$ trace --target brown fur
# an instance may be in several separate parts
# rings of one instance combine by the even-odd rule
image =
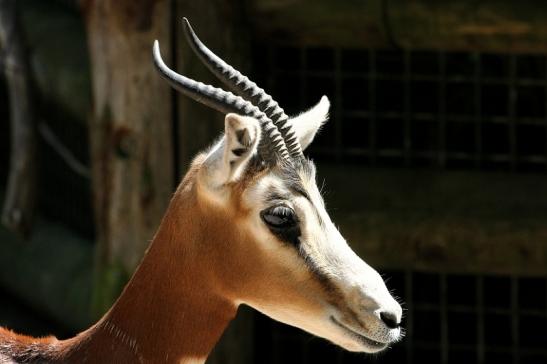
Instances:
[[[37,339],[15,334],[6,330],[0,330],[0,358],[8,363],[7,356],[17,363],[191,363],[205,359],[236,312],[236,300],[255,299],[257,295],[265,302],[277,302],[283,296],[287,304],[306,305],[302,289],[322,290],[321,285],[304,269],[297,273],[298,281],[283,280],[284,277],[294,276],[295,272],[278,272],[286,268],[272,264],[267,251],[262,251],[249,233],[241,229],[241,223],[250,212],[240,202],[242,192],[265,172],[259,167],[231,187],[231,209],[215,207],[200,199],[196,177],[205,156],[200,154],[176,191],[155,237],[138,269],[111,310],[94,326],[72,339],[59,341],[53,337]],[[319,305],[308,308],[313,311],[319,309]]]

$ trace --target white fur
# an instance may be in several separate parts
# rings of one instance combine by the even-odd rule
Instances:
[[[372,340],[388,344],[398,341],[402,336],[400,328],[390,329],[381,321],[380,312],[385,311],[393,312],[400,321],[402,313],[401,307],[389,293],[381,276],[353,252],[330,219],[316,185],[314,175],[302,179],[311,201],[299,195],[291,194],[291,198],[285,204],[295,210],[300,220],[302,246],[322,271],[344,296],[344,304],[348,306],[343,308],[334,306],[317,296],[309,297],[309,307],[305,310],[296,302],[286,302],[282,304],[250,299],[243,302],[274,319],[305,330],[313,334],[327,339],[351,351],[375,352],[380,350],[357,340],[346,331],[331,321],[331,316],[354,331]],[[271,259],[296,272],[306,268],[295,249],[289,248],[275,239],[260,219],[259,212],[269,206],[264,199],[268,192],[274,190],[290,193],[284,186],[284,181],[274,174],[268,174],[244,194],[244,203],[253,210],[251,223],[247,226]],[[349,321],[342,313],[346,307],[358,314],[361,321],[366,323],[366,332],[358,323]],[[323,227],[319,224],[316,211],[323,221]]]
[[[311,143],[323,124],[328,120],[329,115],[330,101],[326,96],[322,96],[319,102],[313,107],[307,111],[302,113],[297,116],[290,119],[293,129],[298,137],[303,151],[311,144]]]
[[[237,181],[245,169],[248,162],[257,149],[258,143],[260,139],[260,127],[258,121],[254,118],[232,114],[228,114],[225,118],[225,132],[224,136],[211,150],[206,158],[203,167],[200,171],[200,183],[213,192],[217,191],[229,183]],[[239,151],[244,150],[240,155],[234,154],[234,151]],[[244,134],[238,139],[238,133]]]
[[[380,312],[391,312],[399,322],[402,314],[401,307],[390,294],[379,274],[354,253],[330,219],[316,184],[314,175],[307,175],[314,168],[309,168],[299,177],[309,199],[288,189],[284,174],[273,169],[264,175],[244,192],[242,203],[252,212],[242,226],[253,236],[264,256],[268,257],[269,264],[276,267],[269,278],[272,291],[264,291],[255,296],[252,292],[240,300],[277,320],[300,328],[329,340],[349,350],[356,351],[375,352],[381,350],[384,346],[375,346],[351,333],[348,329],[371,340],[388,345],[401,338],[401,328],[389,329],[380,317]],[[228,189],[224,188],[227,184],[238,180],[244,171],[260,140],[260,131],[258,120],[229,113],[225,123],[225,136],[209,153],[200,172],[209,196],[221,203],[225,203]],[[300,222],[300,246],[296,248],[279,241],[261,219],[260,213],[273,203],[266,198],[274,191],[290,197],[283,203],[294,210]],[[311,143],[319,129],[328,118],[329,100],[324,96],[315,107],[290,120],[304,150]],[[314,264],[315,268],[335,286],[343,298],[335,303],[323,294],[312,294],[310,286],[310,270],[297,250],[301,250]],[[302,296],[291,296],[291,300],[279,301],[283,294],[274,292],[277,285],[294,295],[302,291]]]

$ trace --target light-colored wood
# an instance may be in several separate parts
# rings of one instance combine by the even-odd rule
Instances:
[[[112,0],[87,1],[84,6],[92,68],[93,106],[90,122],[92,170],[95,212],[98,231],[98,288],[104,291],[97,293],[98,307],[107,308],[117,295],[123,282],[110,282],[111,276],[118,274],[121,281],[127,279],[139,261],[157,226],[171,196],[174,182],[173,176],[170,91],[153,70],[151,46],[155,38],[169,45],[169,0],[120,1]]]
[[[382,0],[361,1],[301,0],[280,1],[274,0],[252,0],[249,4],[249,19],[259,39],[309,46],[358,47],[460,50],[476,50],[496,52],[521,52],[544,53],[547,49],[545,41],[547,37],[547,28],[545,18],[547,11],[547,2],[517,2],[509,0],[481,2],[469,0],[432,1]]]

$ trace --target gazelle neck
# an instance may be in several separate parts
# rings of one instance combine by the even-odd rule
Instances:
[[[183,183],[177,192],[146,255],[136,272],[111,310],[91,329],[75,338],[67,341],[67,361],[86,358],[90,362],[138,362],[193,363],[203,363],[236,312],[237,306],[223,295],[221,286],[215,280],[213,261],[207,259],[204,252],[209,234],[204,230],[193,188]]]

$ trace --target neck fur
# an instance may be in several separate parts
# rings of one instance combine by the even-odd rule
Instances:
[[[148,251],[136,272],[113,307],[95,326],[74,338],[61,343],[68,362],[117,362],[121,359],[132,358],[132,362],[177,363],[190,364],[203,363],[229,323],[236,313],[237,305],[224,294],[214,275],[214,260],[208,260],[203,247],[212,246],[207,243],[207,233],[203,226],[193,187],[183,182],[176,194]]]

